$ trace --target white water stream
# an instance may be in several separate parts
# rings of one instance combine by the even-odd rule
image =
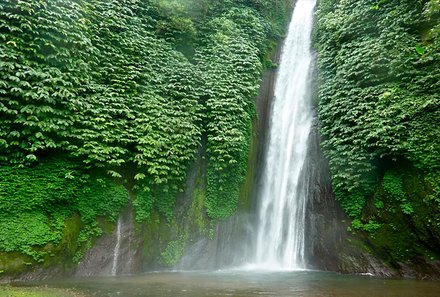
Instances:
[[[293,270],[306,268],[304,248],[305,234],[305,212],[307,204],[307,190],[303,168],[307,152],[307,144],[312,122],[312,110],[310,96],[310,70],[312,61],[311,44],[311,34],[313,23],[313,13],[316,0],[298,0],[295,6],[287,37],[284,44],[275,87],[275,96],[270,117],[269,136],[261,191],[259,198],[259,219],[258,223],[256,249],[252,265],[254,269],[275,270]]]
[[[123,215],[119,216],[117,223],[116,236],[116,243],[113,252],[113,261],[112,265],[111,274],[112,276],[116,276],[118,271],[118,263],[121,247],[121,238],[122,220],[122,216]]]

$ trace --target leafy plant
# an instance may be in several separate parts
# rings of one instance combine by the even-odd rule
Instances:
[[[178,263],[183,255],[184,248],[187,240],[186,236],[182,235],[176,240],[169,242],[164,252],[161,253],[161,259],[163,263],[164,264],[168,266],[172,266]]]
[[[330,163],[334,190],[343,207],[352,218],[361,218],[368,201],[380,184],[386,168],[390,162],[408,160],[422,170],[435,172],[439,170],[440,156],[439,127],[435,119],[439,117],[440,72],[438,70],[440,51],[438,33],[439,27],[434,17],[421,17],[425,15],[436,15],[436,8],[432,1],[353,1],[320,0],[318,5],[317,14],[317,27],[315,31],[315,44],[319,54],[319,113],[320,129],[325,138],[323,146]],[[399,193],[403,211],[409,214],[413,211]],[[390,175],[385,174],[384,183],[388,185]]]

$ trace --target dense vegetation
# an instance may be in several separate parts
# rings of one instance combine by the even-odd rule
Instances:
[[[0,250],[6,252],[19,251],[37,261],[43,261],[46,256],[51,256],[52,250],[33,247],[43,247],[48,243],[57,244],[62,240],[65,226],[65,220],[75,212],[80,214],[85,227],[79,237],[78,248],[81,244],[90,245],[90,235],[99,235],[102,231],[97,227],[96,217],[101,216],[106,216],[113,220],[117,218],[119,212],[128,200],[128,192],[122,187],[108,180],[104,180],[97,175],[91,176],[77,169],[77,165],[71,162],[58,159],[44,161],[31,168],[23,168],[4,166],[0,167],[0,174],[3,178],[0,182],[0,211],[2,215],[0,219]]]
[[[208,163],[206,213],[213,220],[230,216],[236,208],[239,188],[245,175],[252,132],[251,122],[255,114],[254,100],[264,66],[272,64],[267,59],[269,50],[284,30],[289,1],[249,0],[171,0],[146,0],[142,1],[120,0],[75,0],[24,1],[4,0],[0,2],[0,159],[0,253],[18,251],[41,261],[49,252],[42,248],[49,243],[56,244],[61,241],[65,219],[75,213],[79,214],[85,226],[79,241],[89,242],[90,235],[99,234],[96,224],[97,217],[104,216],[114,220],[132,196],[138,222],[147,219],[154,210],[171,219],[176,196],[182,190],[188,167],[198,150],[203,149]]]
[[[320,0],[317,12],[316,45],[319,55],[319,114],[321,131],[325,139],[323,145],[330,162],[334,190],[345,211],[353,220],[353,228],[371,232],[370,236],[396,260],[408,259],[409,255],[426,254],[432,258],[432,252],[440,254],[438,243],[440,239],[440,127],[438,123],[440,116],[440,4],[438,0],[350,0],[344,1]]]

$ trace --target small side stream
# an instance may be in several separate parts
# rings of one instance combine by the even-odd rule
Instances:
[[[117,223],[116,234],[116,242],[113,254],[113,261],[112,265],[111,274],[112,276],[116,276],[117,274],[118,263],[120,252],[121,237],[122,221],[122,217],[121,215],[118,219]]]

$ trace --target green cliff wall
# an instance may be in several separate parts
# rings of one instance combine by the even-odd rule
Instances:
[[[410,266],[422,272],[419,276],[430,270],[428,262],[435,264],[440,255],[439,242],[440,194],[438,190],[440,157],[439,128],[438,121],[440,114],[440,6],[438,1],[414,1],[374,0],[351,1],[319,0],[318,4],[315,37],[315,46],[318,52],[319,91],[319,119],[320,131],[324,138],[323,149],[329,161],[333,187],[336,197],[353,223],[349,228],[352,232],[366,235],[366,250],[387,262],[389,266],[403,275],[413,276],[417,274],[406,271]]]
[[[114,236],[114,223],[127,204],[134,212],[136,243],[141,251],[136,255],[152,265],[170,266],[177,262],[186,243],[198,236],[213,238],[218,220],[224,220],[233,215],[239,205],[247,204],[251,173],[247,170],[253,132],[252,123],[255,117],[255,100],[263,70],[272,65],[268,53],[283,33],[290,8],[290,1],[212,1],[208,0],[89,1],[54,0],[45,2],[31,1],[22,2],[5,1],[0,4],[0,92],[2,96],[0,110],[0,275],[15,275],[41,267],[61,267],[59,271],[71,272],[93,246],[99,246],[101,238]]]

